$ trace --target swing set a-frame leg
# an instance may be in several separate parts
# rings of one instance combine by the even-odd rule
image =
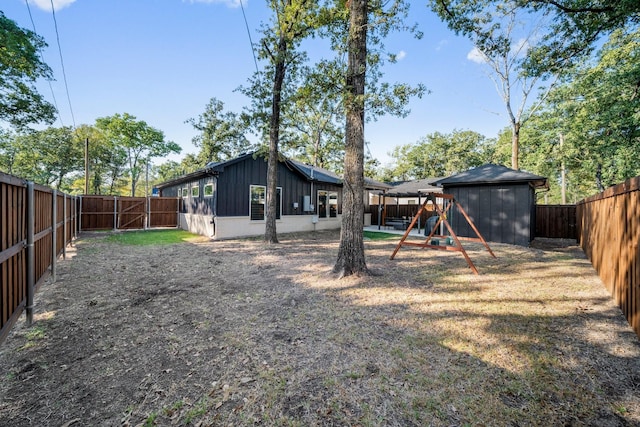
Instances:
[[[447,219],[446,213],[454,203],[478,237],[478,239],[468,239],[471,240],[480,241],[494,258],[496,257],[480,233],[471,219],[452,195],[429,193],[426,199],[414,217],[410,225],[397,245],[390,259],[393,259],[399,250],[403,245],[417,246],[418,247],[461,252],[473,272],[477,275],[479,272],[473,263],[462,245],[460,240],[452,228]],[[410,242],[405,241],[413,227],[422,213],[425,209],[427,204],[432,199],[436,212],[438,213],[439,219],[424,243]],[[442,246],[430,244],[429,239],[434,235],[437,228],[442,223],[445,225],[455,243],[455,246]],[[451,201],[444,211],[436,204],[436,197],[439,197]]]
[[[436,204],[436,209],[441,216],[441,220],[445,225],[455,243],[456,249],[454,250],[461,252],[472,271],[477,275],[479,274],[477,269],[466,252],[460,240],[450,225],[444,212],[442,212]],[[450,196],[451,202],[456,203],[457,206],[460,207],[453,197]],[[452,204],[450,203],[446,210],[449,210]]]
[[[495,254],[494,254],[485,240],[473,222],[462,207],[457,201],[455,201],[456,205],[476,234],[481,242],[491,255],[494,258],[496,258]]]
[[[406,239],[413,228],[418,219],[421,215],[425,208],[427,203],[429,200],[428,196],[425,201],[421,206],[401,239],[390,258],[392,261],[399,250],[403,243]]]

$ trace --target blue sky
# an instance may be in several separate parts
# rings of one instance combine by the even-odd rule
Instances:
[[[93,124],[96,118],[127,112],[163,131],[167,138],[183,146],[183,154],[171,158],[178,161],[184,154],[198,152],[190,141],[197,133],[185,120],[200,115],[211,96],[224,102],[226,110],[240,112],[250,101],[234,89],[247,82],[255,68],[241,8],[237,0],[53,0],[70,97],[76,124]],[[426,6],[425,2],[413,2],[410,22],[418,22],[425,36],[419,41],[406,34],[397,34],[386,40],[387,48],[402,57],[397,63],[387,65],[384,70],[387,82],[424,83],[431,93],[411,103],[411,114],[406,118],[385,117],[366,125],[365,134],[371,154],[386,165],[390,160],[387,154],[397,145],[411,143],[432,132],[448,133],[456,129],[470,129],[492,138],[509,123],[503,105],[483,65],[468,59],[473,46],[467,39],[456,36]],[[50,0],[29,0],[36,31],[50,44],[43,54],[45,62],[53,69],[55,80],[52,85],[64,125],[73,125],[65,89]],[[259,29],[271,16],[264,0],[242,0],[254,43],[260,38]],[[25,0],[3,0],[2,12],[21,26],[33,29]],[[41,82],[38,89],[48,100],[52,100],[51,90],[46,82]]]

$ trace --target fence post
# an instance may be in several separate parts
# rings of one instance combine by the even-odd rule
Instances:
[[[78,225],[78,231],[81,232],[82,228],[82,203],[83,199],[82,195],[79,196],[79,206]]]
[[[177,200],[177,209],[176,213],[177,217],[177,224],[176,228],[179,229],[181,228],[180,219],[180,208],[181,198],[179,197],[175,200]]]
[[[73,229],[73,239],[77,239],[78,235],[77,230],[78,221],[77,223],[77,214],[78,210],[77,201],[77,197],[72,197],[73,205],[72,203],[73,209],[72,208],[73,213],[72,215],[73,221],[72,219]]]
[[[117,213],[118,209],[117,204],[117,196],[114,196],[114,210],[113,227],[113,231],[116,231],[117,229]]]
[[[26,278],[27,282],[26,297],[26,319],[29,326],[33,323],[34,284],[35,286],[35,262],[34,258],[35,254],[34,240],[35,220],[34,193],[34,184],[31,180],[26,183],[27,191],[27,242],[26,261],[27,267]]]
[[[66,194],[63,193],[63,259],[66,259],[66,255],[67,235],[67,199]]]
[[[151,219],[151,201],[149,196],[148,195],[145,199],[146,207],[146,220],[144,224],[144,228],[146,231],[149,227],[150,229]]]
[[[56,278],[57,250],[57,190],[54,189],[52,192],[52,243],[53,251],[52,249],[51,269],[52,281],[55,282]]]

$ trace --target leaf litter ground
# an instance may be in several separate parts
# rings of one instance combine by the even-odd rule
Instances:
[[[188,243],[157,246],[122,246],[99,235],[83,235],[58,267],[57,282],[44,284],[36,297],[36,320],[30,329],[21,320],[0,348],[0,426],[269,425],[306,426],[349,426],[578,425],[611,426],[640,425],[640,344],[579,248],[547,240],[533,249],[492,243],[497,259],[492,258],[481,245],[468,245],[469,253],[481,274],[473,275],[460,254],[403,247],[394,260],[388,260],[398,240],[366,241],[366,254],[373,276],[338,279],[331,271],[338,247],[338,232],[281,235],[281,244],[267,245],[257,240]]]

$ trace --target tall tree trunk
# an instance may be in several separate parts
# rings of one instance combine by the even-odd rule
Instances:
[[[277,175],[279,151],[278,147],[279,141],[279,134],[281,103],[281,92],[286,70],[285,65],[285,58],[287,51],[287,42],[284,35],[280,35],[276,57],[275,72],[273,88],[272,111],[270,122],[270,129],[269,148],[267,178],[266,207],[266,219],[264,240],[268,243],[278,243],[276,228],[277,202]]]
[[[517,170],[519,169],[518,159],[519,153],[519,141],[521,124],[515,120],[512,124],[512,129],[513,133],[512,138],[512,160],[511,158],[512,169]]]
[[[561,162],[561,203],[566,205],[566,187],[567,189],[566,180],[566,166],[564,158],[564,152],[563,154],[562,149],[564,142],[564,137],[561,132],[559,136],[559,141],[561,152],[562,159]]]
[[[364,251],[363,233],[364,219],[364,204],[363,200],[364,186],[364,102],[366,67],[367,41],[367,0],[352,0],[348,3],[350,17],[349,22],[347,84],[345,141],[345,153],[343,195],[342,224],[340,243],[337,260],[333,270],[341,276],[368,274]]]

